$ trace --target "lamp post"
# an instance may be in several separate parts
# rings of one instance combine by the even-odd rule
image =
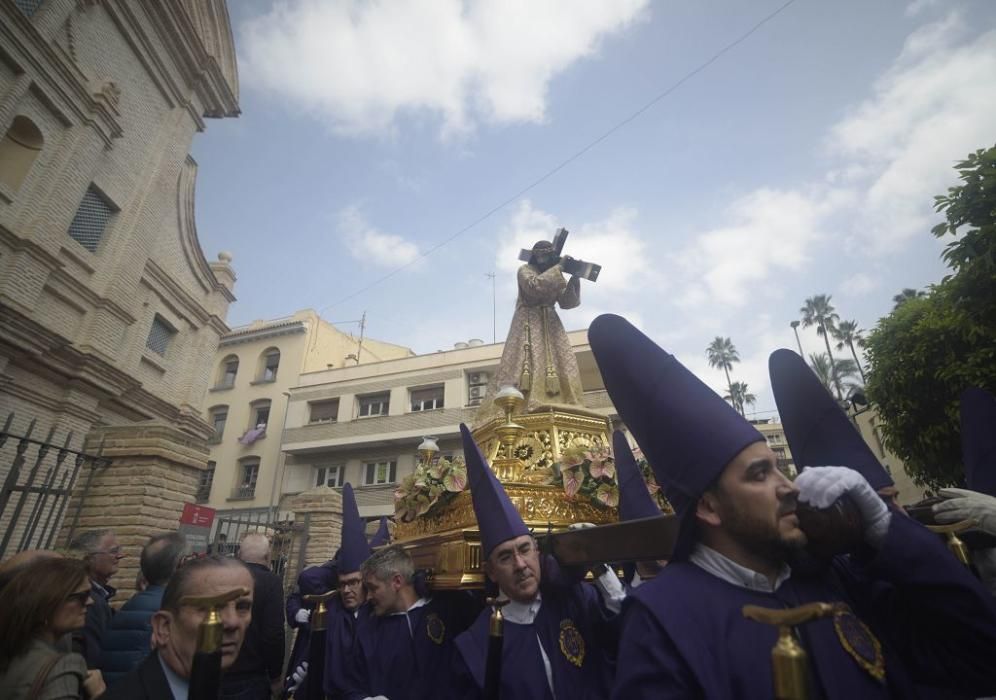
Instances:
[[[795,320],[789,323],[794,332],[798,347],[800,356],[804,358],[805,356],[802,348],[800,339],[798,333],[798,327],[801,321]]]
[[[432,462],[435,455],[439,452],[439,448],[435,436],[424,436],[417,449],[422,463],[426,466],[429,466]]]
[[[513,422],[513,414],[526,402],[523,395],[515,386],[503,386],[496,395],[494,401],[505,412],[505,423],[496,427],[495,432],[503,448],[504,457],[495,461],[495,471],[499,479],[505,481],[514,481],[519,479],[521,475],[521,462],[514,454],[514,447],[525,431],[524,427]]]

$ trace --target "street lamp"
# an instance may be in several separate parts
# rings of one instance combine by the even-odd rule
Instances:
[[[795,334],[795,338],[796,338],[800,356],[805,358],[802,348],[800,339],[798,333],[798,327],[801,321],[795,320],[789,323]]]

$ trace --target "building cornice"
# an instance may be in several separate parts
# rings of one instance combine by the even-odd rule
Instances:
[[[220,339],[219,347],[224,347],[267,339],[280,336],[307,333],[308,327],[303,320],[294,320],[255,328],[237,328],[230,331]]]
[[[180,169],[177,187],[177,199],[178,227],[182,248],[188,263],[203,291],[219,293],[230,304],[236,300],[234,294],[224,285],[219,282],[206,259],[198,237],[195,214],[195,196],[197,169],[197,162],[189,154]]]

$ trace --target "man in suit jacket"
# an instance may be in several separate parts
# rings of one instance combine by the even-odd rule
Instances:
[[[231,667],[239,653],[251,618],[253,578],[247,567],[236,559],[211,556],[188,563],[178,570],[165,589],[161,606],[152,619],[152,643],[154,650],[139,666],[122,679],[103,696],[101,700],[187,700],[192,663],[196,649],[199,626],[206,614],[203,610],[180,606],[180,599],[187,596],[214,596],[242,587],[251,593],[230,602],[218,612],[223,626],[221,671]]]

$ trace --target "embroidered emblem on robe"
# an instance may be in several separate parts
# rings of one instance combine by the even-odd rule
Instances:
[[[843,647],[857,662],[862,668],[878,681],[883,681],[885,676],[885,665],[880,643],[869,628],[857,617],[853,613],[846,604],[838,604],[833,615],[834,628]]]
[[[426,628],[428,637],[438,645],[442,645],[445,635],[445,625],[439,616],[435,613],[429,613],[426,618]]]
[[[571,619],[567,619],[560,622],[559,646],[562,653],[566,659],[579,668],[582,666],[585,654],[585,643],[580,633]]]

